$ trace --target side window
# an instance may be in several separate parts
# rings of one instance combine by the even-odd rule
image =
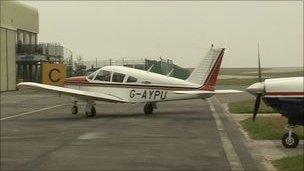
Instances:
[[[111,73],[111,72],[103,70],[102,70],[96,75],[95,80],[104,81],[110,81]]]
[[[123,82],[125,75],[126,74],[117,73],[113,73],[112,82]]]
[[[129,76],[127,80],[127,82],[137,82],[137,78],[130,76]]]

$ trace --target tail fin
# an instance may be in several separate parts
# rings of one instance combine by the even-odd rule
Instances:
[[[186,81],[187,81],[201,85],[203,85],[198,89],[213,91],[217,81],[217,76],[218,76],[222,60],[224,54],[225,48],[214,49],[212,45],[206,56],[193,71]]]

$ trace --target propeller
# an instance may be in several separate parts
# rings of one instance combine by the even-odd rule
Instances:
[[[258,81],[261,82],[262,82],[262,76],[261,67],[260,56],[259,43],[258,44]]]
[[[256,98],[254,108],[252,121],[254,122],[256,117],[259,110],[261,100],[262,94],[261,92],[256,92]],[[258,45],[258,80],[260,84],[262,81],[262,77],[261,66],[260,57],[259,42]]]
[[[254,107],[253,116],[252,121],[254,122],[258,112],[260,105],[261,98],[262,94],[260,93],[258,94],[257,94]]]

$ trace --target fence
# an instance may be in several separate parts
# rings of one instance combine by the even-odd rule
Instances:
[[[127,60],[123,58],[123,59],[116,60],[109,58],[111,59],[102,60],[98,60],[92,61],[94,60],[88,61],[84,61],[84,65],[85,65],[87,69],[94,67],[92,68],[99,68],[105,66],[126,66],[134,68],[142,69],[146,69],[144,68],[145,64],[145,59],[139,59],[131,60]]]
[[[156,73],[164,75],[166,75],[170,73],[170,76],[173,77],[183,79],[187,79],[191,72],[187,69],[181,67],[174,64],[173,61],[168,59],[166,60],[161,59],[160,61],[155,60],[143,59],[128,60],[124,59],[116,60],[111,59],[107,59],[108,60],[106,60],[84,61],[84,65],[86,66],[87,71],[91,72],[90,73],[94,71],[98,68],[105,66],[113,65],[114,66],[125,66],[138,69],[147,70],[151,67],[152,67],[150,71]]]

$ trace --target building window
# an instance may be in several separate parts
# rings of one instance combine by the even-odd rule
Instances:
[[[23,44],[35,44],[36,46],[37,42],[37,34],[35,33],[30,32],[22,30],[18,30],[17,33],[17,42]]]
[[[30,44],[30,33],[26,32],[24,34],[24,44],[27,44],[25,45]]]
[[[23,31],[22,33],[19,29],[18,34],[17,38],[18,36],[17,42],[21,44],[23,44],[24,41],[23,38],[24,40],[23,35]]]
[[[34,45],[37,44],[37,34],[33,33],[31,33],[31,37],[30,44]]]

